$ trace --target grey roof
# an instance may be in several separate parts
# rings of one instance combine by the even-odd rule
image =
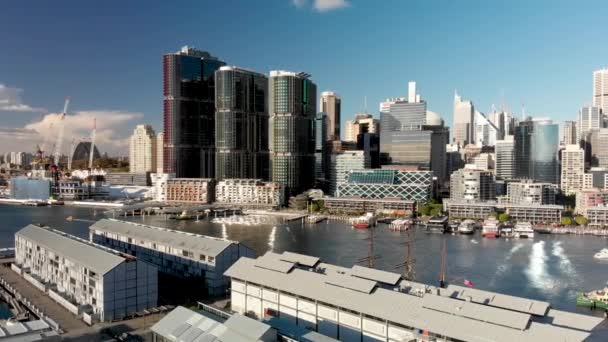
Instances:
[[[216,256],[220,254],[228,247],[234,244],[239,244],[237,242],[196,234],[178,231],[158,227],[111,219],[102,219],[93,224],[89,229],[125,235],[132,238],[136,244],[140,240],[153,242],[181,249],[184,249],[206,255],[212,256]]]
[[[294,263],[287,262],[279,259],[277,255],[269,252],[263,256],[257,259],[255,263],[256,267],[258,267],[283,273],[287,273],[294,267]]]
[[[396,285],[402,277],[399,274],[378,270],[357,265],[354,265],[350,274],[356,277],[377,281],[391,285]]]
[[[320,304],[324,303],[398,324],[425,330],[456,339],[476,342],[501,341],[582,341],[590,335],[588,331],[577,330],[565,328],[566,324],[559,326],[534,321],[534,316],[480,303],[468,303],[461,299],[447,297],[446,292],[440,293],[444,297],[430,303],[439,296],[428,291],[418,296],[392,289],[377,287],[368,293],[329,284],[336,274],[347,280],[360,279],[344,273],[334,266],[321,263],[312,271],[294,267],[290,272],[284,273],[256,267],[254,259],[242,257],[224,274],[236,280],[249,281],[253,283],[308,298],[316,299]],[[538,312],[536,302],[517,297],[505,296],[505,300],[513,299],[517,303],[525,302],[532,304],[531,311]],[[443,309],[438,311],[434,303],[440,301]],[[522,329],[529,316],[533,321]],[[602,319],[598,319],[588,325],[599,324]],[[504,295],[494,294],[494,299]],[[410,284],[417,288],[419,284]],[[427,300],[427,296],[436,298]],[[498,300],[502,306],[506,305]]]
[[[123,255],[106,248],[97,245],[62,232],[45,227],[41,227],[33,225],[28,225],[16,233],[16,234],[60,255],[99,274],[104,274],[111,270],[126,260],[126,258],[135,258],[129,256]]]
[[[318,262],[320,259],[316,257],[285,251],[280,257],[281,260],[299,264],[302,265],[311,267],[315,266]]]
[[[269,325],[241,315],[237,314],[232,315],[228,320],[224,321],[220,318],[206,314],[198,313],[184,307],[179,306],[172,311],[151,327],[152,331],[162,336],[169,341],[190,342],[246,342],[259,341],[268,331],[272,329]]]
[[[469,298],[471,301],[501,308],[527,313],[540,316],[544,316],[549,308],[549,303],[525,298],[512,296],[476,289],[454,285],[449,285],[445,291],[447,295],[453,297],[465,300]]]

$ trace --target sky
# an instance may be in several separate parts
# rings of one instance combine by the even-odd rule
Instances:
[[[278,69],[308,72],[317,84],[319,91],[334,90],[342,97],[342,123],[363,110],[366,97],[368,113],[378,115],[378,103],[388,97],[407,96],[407,81],[416,80],[419,94],[428,102],[428,109],[438,113],[451,125],[454,91],[473,101],[479,111],[488,112],[493,104],[521,114],[523,104],[527,114],[552,118],[557,121],[572,120],[581,106],[592,102],[592,71],[608,65],[608,45],[606,19],[607,1],[517,0],[506,1],[464,0],[257,0],[128,1],[112,0],[102,2],[4,0],[0,11],[0,151],[33,151],[37,143],[52,146],[58,134],[58,119],[66,97],[71,99],[64,134],[66,141],[88,138],[96,117],[98,142],[101,151],[116,155],[128,155],[128,138],[136,124],[149,123],[158,131],[162,130],[162,55],[188,45],[207,51],[228,63],[266,73]]]

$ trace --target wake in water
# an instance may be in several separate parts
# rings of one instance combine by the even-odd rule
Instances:
[[[578,276],[576,271],[572,263],[567,255],[566,255],[562,246],[562,242],[558,241],[553,243],[552,255],[558,258],[559,262],[559,267],[560,273],[564,276],[566,283],[560,282],[557,286],[561,288],[564,287],[569,288],[568,293],[568,297],[574,298],[576,294],[575,288],[578,282]]]
[[[548,257],[544,249],[545,245],[545,241],[541,241],[534,243],[529,259],[529,264],[525,272],[531,285],[536,288],[545,291],[552,290],[555,286],[554,282],[548,272],[547,266],[547,262]]]
[[[524,244],[522,243],[518,243],[512,247],[504,259],[502,263],[498,266],[496,271],[491,280],[489,285],[494,286],[496,279],[508,272],[508,271],[511,267],[512,266],[510,261],[513,255],[522,248],[523,248]]]
[[[276,231],[276,226],[273,226],[271,233],[269,234],[268,241],[268,247],[269,245],[271,252],[274,248],[274,246]]]

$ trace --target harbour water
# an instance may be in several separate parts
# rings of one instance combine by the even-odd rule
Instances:
[[[447,281],[461,286],[465,279],[471,281],[476,288],[549,301],[553,307],[564,310],[598,315],[601,313],[574,306],[576,292],[602,288],[608,280],[608,261],[595,260],[592,255],[608,245],[608,239],[591,236],[571,235],[536,235],[535,239],[484,239],[478,233],[473,236],[429,234],[418,228],[413,234],[412,245],[416,280],[437,285],[440,271],[442,241],[446,239],[447,253]],[[346,222],[330,221],[313,224],[298,222],[284,223],[278,218],[271,218],[268,224],[252,226],[212,224],[209,219],[198,221],[165,220],[162,216],[128,217],[131,221],[240,241],[262,254],[268,250],[280,252],[287,250],[317,256],[327,262],[349,267],[369,254],[369,230],[354,230]],[[0,205],[0,248],[11,246],[14,242],[14,233],[22,227],[31,223],[42,223],[84,238],[88,238],[88,227],[96,220],[104,217],[103,210],[71,207],[29,207]],[[387,225],[379,225],[374,232],[374,253],[380,257],[375,262],[375,267],[388,271],[401,272],[396,266],[404,261],[406,233],[390,231]],[[66,221],[67,216],[74,216],[74,221]]]

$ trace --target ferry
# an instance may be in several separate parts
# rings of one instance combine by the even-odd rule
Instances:
[[[598,252],[593,257],[597,259],[608,260],[608,248],[604,248]]]
[[[371,213],[367,213],[366,215],[355,218],[351,220],[351,221],[353,228],[360,229],[366,229],[372,227],[376,225],[376,217]]]
[[[579,293],[576,298],[576,305],[581,306],[589,307],[593,309],[603,309],[608,311],[608,287],[601,290],[597,290],[586,293]]]
[[[499,237],[499,232],[502,225],[495,217],[490,217],[485,220],[483,225],[482,228],[482,236],[485,237],[491,238],[495,238]]]
[[[510,224],[505,224],[500,230],[500,235],[501,237],[510,238],[514,236],[513,226]]]
[[[513,229],[514,237],[519,238],[534,238],[534,231],[530,222],[518,222],[515,226],[514,231]]]
[[[458,227],[458,232],[461,234],[474,234],[475,230],[475,221],[468,219],[466,220],[464,220]]]
[[[428,232],[445,233],[447,229],[448,223],[448,217],[444,216],[434,216],[436,217],[431,217],[428,221],[426,225],[426,229]]]

